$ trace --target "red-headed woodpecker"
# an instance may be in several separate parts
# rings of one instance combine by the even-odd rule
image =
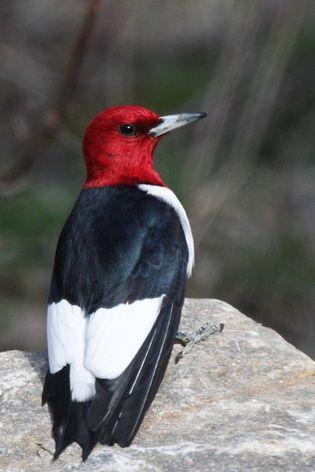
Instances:
[[[43,392],[43,403],[48,403],[53,417],[53,435],[56,443],[55,460],[71,442],[77,442],[82,447],[82,460],[86,459],[97,442],[110,445],[129,446],[135,436],[164,376],[179,323],[184,298],[186,281],[191,272],[194,260],[194,245],[190,226],[185,210],[173,192],[165,186],[153,163],[153,154],[160,137],[177,128],[204,117],[206,113],[185,113],[161,117],[149,110],[138,106],[121,106],[107,109],[96,116],[89,125],[84,138],[83,147],[87,170],[87,180],[61,233],[57,247],[48,303],[47,327],[49,366]]]

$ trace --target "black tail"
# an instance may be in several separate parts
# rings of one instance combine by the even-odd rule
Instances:
[[[156,394],[165,372],[171,354],[174,338],[177,331],[180,318],[181,306],[177,306],[173,303],[163,307],[156,322],[143,345],[134,360],[120,377],[111,381],[97,380],[96,396],[91,405],[88,414],[88,423],[91,429],[98,432],[98,440],[103,444],[112,445],[116,443],[123,447],[130,445],[136,434],[141,424],[145,414]]]
[[[47,374],[42,397],[43,404],[48,403],[53,419],[53,432],[56,444],[54,460],[73,442],[77,442],[82,448],[82,459],[85,461],[97,442],[110,445],[116,443],[123,447],[130,445],[136,434],[143,420],[145,414],[156,394],[165,372],[171,353],[174,340],[179,324],[182,305],[182,300],[180,304],[173,302],[164,305],[153,327],[141,348],[132,362],[128,367],[118,378],[111,380],[96,379],[96,395],[92,401],[82,402],[71,401],[71,397],[68,365],[55,374]]]
[[[82,460],[85,461],[95,445],[97,441],[97,437],[96,433],[90,430],[86,420],[89,407],[91,402],[82,402],[72,401],[71,397],[69,375],[69,364],[55,374],[47,373],[42,396],[42,404],[48,403],[52,415],[53,423],[53,434],[56,446],[54,456],[55,461],[70,443],[76,442],[82,447]]]

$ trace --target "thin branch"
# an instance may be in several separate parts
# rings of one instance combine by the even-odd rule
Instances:
[[[201,190],[206,188],[208,197],[203,205],[202,212],[197,212],[196,208],[200,207],[200,203],[196,200],[192,209],[192,214],[199,214],[198,219],[195,223],[195,239],[197,246],[202,241],[213,223],[225,206],[228,200],[235,197],[251,175],[253,167],[253,161],[257,155],[265,131],[276,102],[278,92],[281,86],[285,70],[291,55],[304,15],[304,11],[294,7],[287,12],[286,20],[281,24],[275,20],[272,29],[263,49],[254,73],[252,75],[252,81],[246,102],[239,117],[237,130],[229,150],[230,156],[226,163],[222,164],[217,174],[212,180],[210,190],[208,182],[199,183]],[[296,22],[290,21],[293,16]]]
[[[93,32],[94,27],[100,8],[101,0],[91,0],[88,4],[81,28],[76,38],[65,74],[57,94],[55,106],[51,109],[46,110],[41,121],[42,125],[36,137],[32,136],[25,145],[25,152],[0,178],[0,190],[4,195],[11,194],[10,189],[11,185],[17,189],[17,183],[25,180],[25,176],[33,166],[41,151],[53,138],[58,131],[65,118],[68,106],[78,83],[79,73],[86,55],[88,42]]]
[[[97,16],[100,9],[101,0],[90,0],[82,26],[76,39],[66,72],[60,88],[59,94],[56,105],[56,115],[61,122],[64,119],[69,99],[73,94],[77,85],[81,66],[86,55],[88,42],[92,34]]]

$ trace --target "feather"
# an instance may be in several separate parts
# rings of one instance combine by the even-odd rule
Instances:
[[[42,404],[48,403],[49,408],[53,419],[53,434],[55,441],[55,452],[53,458],[55,461],[59,456],[71,443],[76,442],[82,447],[82,459],[84,462],[97,442],[97,435],[88,426],[86,418],[88,410],[90,406],[91,401],[81,402],[71,400],[70,383],[70,373],[69,364],[55,374],[47,373],[44,386],[42,398]]]
[[[58,243],[49,299],[49,336],[51,369],[47,376],[43,394],[43,401],[48,403],[53,417],[53,431],[56,443],[55,459],[70,444],[75,441],[81,446],[84,460],[97,442],[110,445],[117,443],[123,447],[131,443],[140,426],[146,412],[154,398],[166,370],[180,318],[186,282],[188,257],[192,261],[186,239],[190,235],[183,228],[183,215],[178,215],[170,197],[168,202],[159,195],[150,195],[147,188],[142,190],[134,186],[118,186],[83,190],[62,232]]]
[[[170,305],[163,308],[158,321],[147,341],[148,347],[148,351],[144,361],[137,375],[135,382],[131,387],[126,397],[121,406],[119,415],[111,434],[111,444],[117,443],[122,447],[128,446],[132,441],[143,419],[143,418],[155,395],[164,375],[171,352],[179,321],[179,313],[174,313],[174,306]]]
[[[92,431],[97,431],[98,439],[102,444],[112,445],[116,443],[123,447],[130,445],[138,430],[145,414],[155,396],[164,375],[171,353],[175,336],[178,328],[183,298],[173,303],[164,304],[157,320],[138,353],[127,369],[117,378],[113,380],[105,380],[97,379],[96,386],[96,397],[92,402],[88,414],[88,424]]]

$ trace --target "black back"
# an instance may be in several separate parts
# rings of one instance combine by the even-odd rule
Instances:
[[[82,448],[82,459],[86,459],[97,441],[110,445],[117,443],[122,446],[128,446],[132,441],[161,383],[168,363],[179,322],[184,298],[188,252],[185,236],[179,218],[172,207],[135,187],[119,186],[83,190],[78,199],[63,229],[58,242],[49,297],[49,303],[65,299],[71,304],[80,306],[89,315],[101,307],[110,308],[122,303],[165,295],[160,313],[152,329],[135,357],[123,373],[116,380],[96,379],[96,396],[91,402],[72,402],[69,388],[69,369],[65,367],[55,374],[48,373],[43,393],[43,403],[48,402],[54,421],[53,431],[56,443],[55,459],[71,442],[76,441]]]
[[[178,270],[187,265],[187,246],[180,222],[173,208],[154,197],[148,195],[134,186],[121,186],[87,189],[82,191],[63,229],[58,243],[49,298],[49,303],[57,302],[64,298],[72,304],[78,305],[89,314],[101,307],[110,308],[120,303],[132,302],[140,299],[156,297],[169,292]]]

